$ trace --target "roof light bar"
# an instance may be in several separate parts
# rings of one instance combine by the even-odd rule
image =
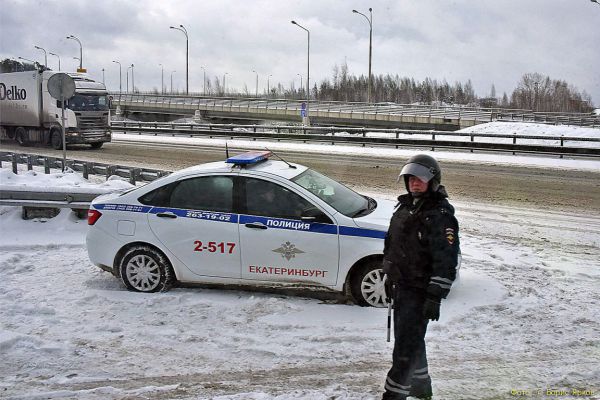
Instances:
[[[271,151],[254,151],[250,152],[243,153],[232,157],[227,158],[226,163],[238,164],[242,165],[251,164],[255,164],[262,161],[266,160],[272,155]]]

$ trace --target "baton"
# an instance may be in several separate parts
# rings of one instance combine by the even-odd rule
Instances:
[[[387,325],[387,342],[390,342],[391,324],[392,307],[393,299],[393,293],[392,294],[392,295],[390,299],[389,298],[388,306]],[[392,293],[393,291],[393,289],[392,288]]]

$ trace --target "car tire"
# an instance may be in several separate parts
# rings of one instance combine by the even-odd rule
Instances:
[[[349,282],[349,287],[350,294],[355,303],[361,306],[369,306],[382,308],[387,306],[384,286],[386,277],[382,270],[381,260],[372,260],[359,267],[353,274]]]
[[[17,127],[14,132],[15,138],[18,144],[21,146],[25,147],[29,145],[29,137],[27,132],[25,128],[21,127]]]
[[[92,149],[99,149],[103,146],[103,142],[97,142],[95,143],[91,143],[90,145]]]
[[[166,256],[154,248],[147,246],[134,246],[125,252],[119,264],[119,269],[121,278],[128,290],[142,292],[161,292],[168,291],[174,282],[175,276],[170,263]]]
[[[62,148],[62,133],[60,130],[56,129],[52,129],[50,136],[50,143],[52,148],[56,150],[61,150]]]

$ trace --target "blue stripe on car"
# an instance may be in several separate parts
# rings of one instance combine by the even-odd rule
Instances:
[[[245,215],[241,214],[206,211],[159,207],[119,204],[94,204],[93,207],[98,210],[111,211],[118,211],[155,214],[167,212],[171,212],[179,217],[206,220],[218,222],[238,223],[243,224],[255,222],[260,222],[269,228],[278,229],[302,231],[327,234],[338,234],[338,226],[333,224],[328,224],[311,222],[300,220],[295,220]],[[385,239],[386,232],[382,231],[369,229],[346,226],[339,226],[339,234],[346,236],[364,237],[380,239]]]

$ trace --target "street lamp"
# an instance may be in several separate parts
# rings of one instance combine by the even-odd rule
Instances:
[[[188,53],[189,45],[189,40],[187,31],[184,26],[180,24],[180,26],[178,27],[170,26],[170,29],[174,29],[183,32],[186,38],[186,95],[189,94],[189,84],[188,77],[189,79],[188,70],[188,65],[189,56],[188,58],[189,52]]]
[[[175,71],[177,70],[173,70],[170,75],[170,93],[173,94],[173,73],[177,72]]]
[[[61,65],[60,56],[57,54],[50,52],[48,53],[51,55],[53,55],[57,57],[58,59],[58,70],[61,71]]]
[[[162,64],[159,64],[159,65],[161,68],[161,94],[164,94],[164,68]]]
[[[255,97],[258,98],[258,74],[255,70],[251,71],[254,72],[256,75],[256,84]]]
[[[73,59],[78,60],[80,63],[81,65],[81,59],[78,57],[73,57]]]
[[[36,61],[24,58],[19,56],[18,59],[26,61],[31,63],[35,66],[37,64],[39,65]]]
[[[45,62],[45,67],[47,67],[47,53],[45,49],[38,46],[34,45],[34,48],[41,50],[44,52]]]
[[[121,63],[118,61],[113,60],[113,61],[111,62],[116,63],[119,65],[119,91],[121,94],[122,90],[122,72]]]
[[[83,69],[82,66],[82,46],[81,42],[78,38],[73,35],[70,35],[65,38],[75,40],[79,43],[80,49],[80,55],[79,59],[80,63],[79,70]],[[82,71],[77,71],[80,72]]]
[[[105,70],[106,69],[102,68],[102,83],[105,84]]]
[[[267,81],[267,98],[271,97],[270,96],[270,82],[269,78],[273,75],[271,73],[269,76],[268,74]]]
[[[132,62],[131,66],[132,78],[132,93],[135,93],[134,76],[134,65]]]
[[[371,76],[372,76],[371,72],[372,54],[372,8],[369,8],[370,16],[369,18],[364,14],[358,11],[353,9],[352,12],[361,15],[366,19],[369,24],[370,29],[369,40],[369,58],[368,79],[367,102],[371,103],[371,84],[372,80]]]
[[[307,96],[306,111],[304,116],[306,125],[310,125],[309,115],[310,93],[310,31],[296,22],[292,20],[291,23],[306,31],[308,36],[307,57]]]
[[[227,93],[226,86],[226,77],[228,74],[228,72],[226,72],[223,76],[223,93],[225,97]]]
[[[201,66],[201,68],[203,71],[203,95],[206,96],[206,74],[205,67]]]
[[[298,74],[296,75],[300,77],[300,90],[301,92],[303,88],[302,79],[302,75],[300,74]]]
[[[133,66],[133,64],[127,68],[126,73],[126,93],[129,93],[129,84],[128,86],[129,80],[129,68],[130,70]]]

